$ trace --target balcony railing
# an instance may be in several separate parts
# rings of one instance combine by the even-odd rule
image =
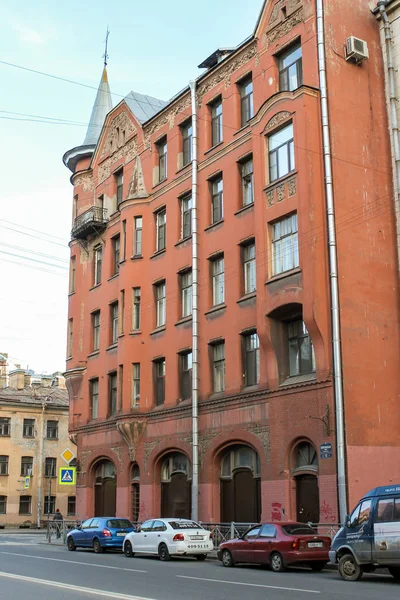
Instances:
[[[75,218],[71,233],[71,237],[77,239],[85,239],[91,234],[98,234],[100,231],[104,230],[107,224],[107,209],[99,207],[93,206],[80,215]]]

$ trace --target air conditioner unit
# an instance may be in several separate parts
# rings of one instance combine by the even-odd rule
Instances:
[[[369,58],[369,54],[367,44],[365,41],[350,35],[346,42],[346,60],[358,64],[362,61]]]

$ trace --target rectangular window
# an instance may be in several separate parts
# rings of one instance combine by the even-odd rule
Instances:
[[[10,436],[10,418],[6,418],[2,417],[0,419],[0,436]]]
[[[42,514],[48,515],[52,515],[55,513],[55,509],[56,497],[54,496],[49,496],[46,494],[44,498],[44,513]]]
[[[51,478],[55,478],[57,473],[56,462],[56,458],[52,457],[47,457],[45,460],[45,477]]]
[[[180,375],[179,379],[180,387],[180,391],[181,399],[184,400],[191,398],[192,394],[192,352],[191,351],[183,353],[179,356]]]
[[[92,351],[98,351],[100,347],[100,311],[96,311],[91,314],[92,325]]]
[[[269,173],[270,183],[286,175],[295,169],[294,141],[293,136],[293,125],[292,123],[274,133],[268,138],[269,158]]]
[[[116,186],[117,196],[117,207],[119,206],[123,199],[123,169],[120,169],[115,175]]]
[[[76,268],[76,258],[75,256],[70,258],[70,273],[69,288],[69,292],[70,294],[75,292],[76,269]]]
[[[166,325],[166,286],[165,282],[161,282],[155,286],[156,290],[156,327],[160,327]]]
[[[124,375],[123,366],[122,364],[118,366],[118,373],[117,394],[117,409],[121,411],[123,404],[123,385]]]
[[[67,515],[70,516],[74,516],[76,513],[76,497],[74,496],[68,496],[67,511]]]
[[[0,498],[0,514],[6,514],[7,512],[7,496],[1,495]]]
[[[94,284],[95,286],[100,284],[101,282],[102,268],[102,247],[98,247],[94,249]]]
[[[311,339],[304,323],[301,319],[288,323],[289,362],[289,372],[290,376],[295,376],[315,372],[315,360],[314,351]]]
[[[297,213],[275,222],[272,226],[272,274],[275,275],[291,270],[299,266],[298,237],[298,228]]]
[[[90,400],[91,414],[91,418],[95,420],[98,416],[98,408],[99,386],[99,378],[89,380],[89,385]]]
[[[68,358],[72,357],[73,339],[73,320],[71,317],[68,321],[67,343],[67,358]]]
[[[20,496],[19,505],[19,514],[22,515],[30,515],[31,513],[31,496]]]
[[[164,181],[167,177],[167,137],[165,137],[157,143],[156,146],[158,154],[159,181],[160,182]]]
[[[181,293],[182,318],[186,317],[192,314],[192,273],[193,272],[189,271],[180,275]]]
[[[211,113],[212,139],[212,146],[219,144],[223,139],[223,134],[222,111],[222,98],[220,98],[210,105]]]
[[[212,187],[212,213],[211,215],[212,223],[215,223],[223,219],[223,181],[222,176],[220,176],[211,182]]]
[[[32,475],[33,461],[33,457],[30,457],[25,456],[21,457],[21,471],[20,475],[23,476],[28,476]]]
[[[243,206],[247,206],[254,203],[254,188],[253,179],[254,181],[253,172],[253,159],[251,158],[244,162],[240,165],[241,169],[242,191],[242,200]]]
[[[133,305],[132,324],[132,328],[135,332],[135,330],[140,330],[141,314],[141,288],[136,286],[133,290]]]
[[[165,398],[165,383],[166,363],[164,358],[153,362],[155,385],[155,401],[157,406],[164,404]]]
[[[23,424],[23,437],[26,438],[33,438],[35,435],[35,419],[24,419]]]
[[[302,49],[300,44],[297,44],[281,54],[278,58],[279,66],[279,73],[280,91],[292,91],[301,86],[303,82],[302,65]]]
[[[181,126],[183,146],[183,166],[187,165],[191,162],[192,158],[192,124],[191,120]]]
[[[120,260],[120,236],[118,235],[114,237],[113,237],[111,241],[112,241],[112,275],[116,275],[119,271],[120,265],[119,266]]]
[[[244,357],[244,380],[245,386],[251,386],[259,383],[260,371],[259,339],[256,332],[243,335]]]
[[[122,260],[125,260],[126,258],[126,220],[123,220],[122,223]]]
[[[58,439],[58,421],[52,420],[48,420],[46,426],[46,438],[49,439]]]
[[[132,406],[136,408],[140,406],[140,363],[133,363],[132,366]]]
[[[109,374],[108,378],[109,396],[109,415],[114,415],[117,411],[117,373],[116,372]]]
[[[239,88],[241,104],[241,126],[244,127],[250,119],[254,116],[253,99],[253,84],[251,75],[243,79],[239,84]]]
[[[224,288],[224,258],[222,257],[216,259],[212,261],[213,278],[213,306],[224,303],[225,299]]]
[[[225,343],[221,342],[212,346],[213,356],[213,387],[215,393],[225,391]]]
[[[134,250],[133,252],[134,256],[141,256],[142,254],[142,216],[138,216],[134,218]]]
[[[0,475],[8,475],[8,470],[9,456],[7,455],[0,455]]]
[[[156,247],[156,251],[160,251],[166,249],[166,210],[164,209],[156,213],[156,226],[157,234]]]
[[[244,288],[244,293],[247,294],[254,292],[256,289],[256,260],[255,243],[247,244],[243,249]]]
[[[192,195],[188,195],[180,199],[181,211],[181,239],[184,239],[190,237],[192,233],[192,222],[191,224],[192,216]]]
[[[123,335],[124,331],[125,313],[125,290],[121,290],[120,293],[120,309],[119,330],[119,334]]]
[[[111,336],[111,340],[110,338],[111,345],[117,343],[118,339],[118,331],[119,333],[118,326],[119,328],[118,321],[118,302],[115,302],[110,305],[110,310],[111,332],[110,330]]]

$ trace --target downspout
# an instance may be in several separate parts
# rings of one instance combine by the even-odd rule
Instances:
[[[336,422],[337,470],[339,512],[340,522],[344,523],[347,512],[347,496],[345,450],[344,406],[343,391],[342,358],[340,335],[340,322],[337,251],[332,170],[332,158],[331,154],[326,71],[324,29],[323,0],[316,0],[317,18],[317,40],[322,126],[327,214],[329,259],[329,271],[331,298],[331,310],[333,361],[334,387]]]
[[[397,102],[392,49],[392,38],[391,29],[386,9],[386,0],[380,0],[377,4],[380,14],[384,24],[388,79],[390,110],[390,125],[392,132],[393,139],[394,157],[396,168],[396,182],[397,188],[395,196],[395,217],[397,240],[396,246],[398,255],[399,267],[400,269],[400,257],[399,255],[400,243],[400,156],[399,127],[397,113]]]
[[[190,83],[192,114],[192,210],[191,217],[192,239],[192,519],[198,521],[199,478],[198,439],[198,393],[199,371],[198,328],[198,245],[197,218],[197,178],[198,168],[197,145],[197,117],[196,94],[196,81],[192,80]]]
[[[44,415],[46,408],[46,398],[42,402],[42,410],[40,422],[39,441],[39,454],[38,477],[38,486],[37,515],[37,528],[40,529],[41,525],[42,498],[42,490],[43,468],[44,441]]]

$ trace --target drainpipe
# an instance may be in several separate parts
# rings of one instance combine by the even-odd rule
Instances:
[[[197,220],[197,175],[198,169],[197,146],[197,118],[196,95],[196,81],[192,80],[190,83],[192,114],[192,211],[191,215],[192,235],[192,520],[198,521],[198,515],[199,480],[198,463],[198,393],[199,373],[198,326],[198,243]]]
[[[37,516],[37,528],[40,529],[41,525],[42,494],[43,463],[44,445],[44,415],[46,407],[46,399],[44,399],[42,403],[42,410],[40,422],[39,439],[39,451],[38,480],[38,487]]]
[[[397,102],[394,71],[392,45],[392,37],[390,25],[386,9],[386,0],[380,0],[377,4],[380,14],[384,24],[388,79],[390,110],[390,125],[392,132],[395,164],[396,168],[396,178],[397,192],[394,197],[395,207],[395,217],[397,238],[397,242],[396,246],[398,255],[399,267],[400,269],[400,258],[399,254],[400,248],[400,162],[400,153],[399,130],[397,111]]]
[[[326,71],[323,4],[323,0],[316,0],[317,20],[317,38],[322,126],[326,197],[328,234],[329,260],[329,271],[331,298],[331,313],[333,360],[334,388],[336,420],[337,472],[339,511],[340,521],[344,523],[347,512],[347,497],[345,449],[344,405],[343,392],[342,357],[340,334],[340,322],[337,251],[332,170],[332,160],[331,153]]]

